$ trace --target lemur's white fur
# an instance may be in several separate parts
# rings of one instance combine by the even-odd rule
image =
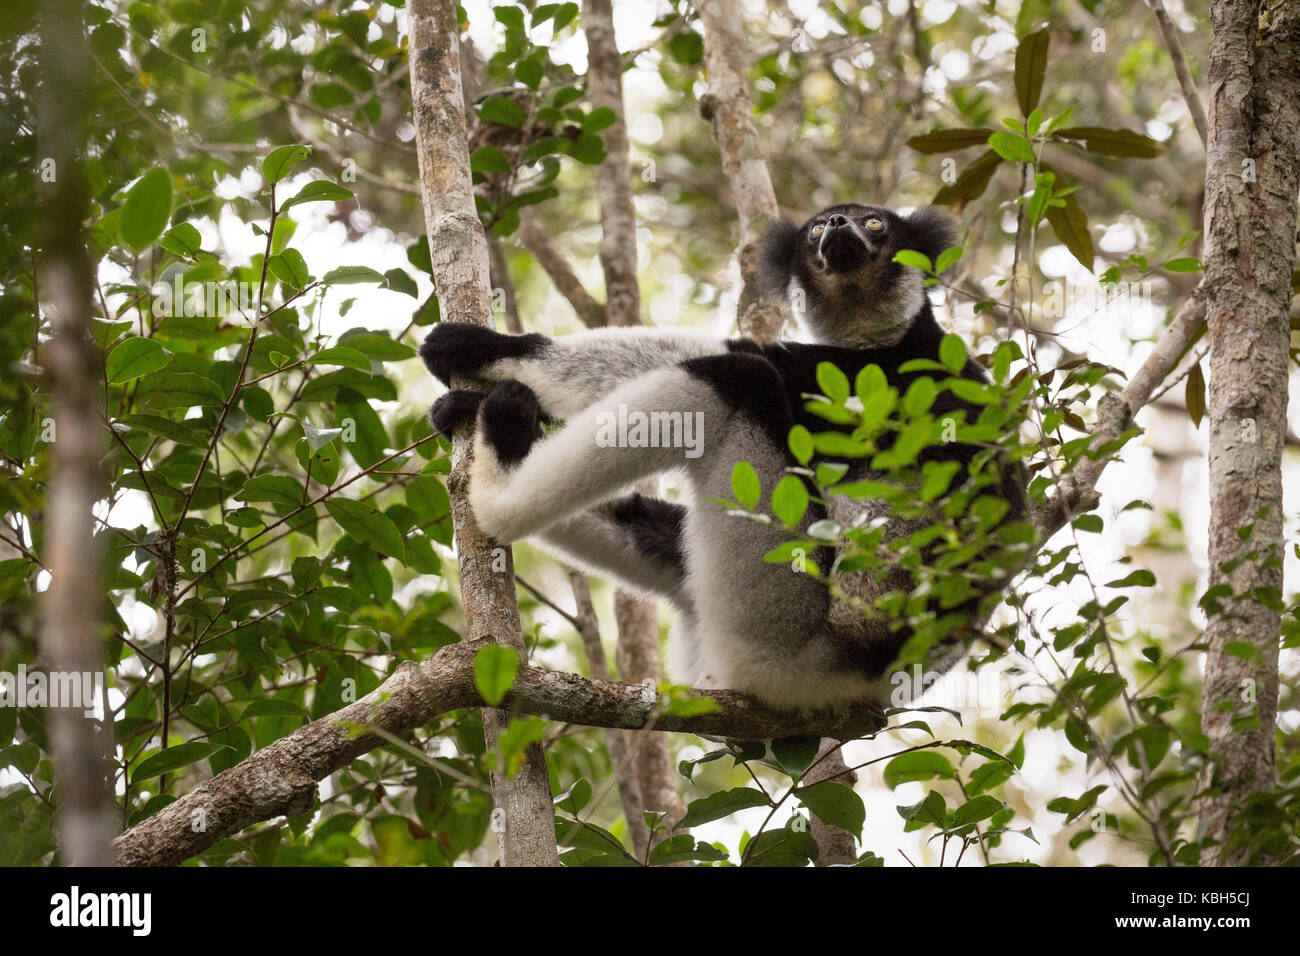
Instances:
[[[664,330],[647,327],[591,329],[553,341],[544,358],[500,359],[483,371],[483,376],[492,380],[515,379],[532,389],[544,409],[555,417],[566,418],[586,408],[595,400],[643,374],[693,358],[726,353],[725,340],[713,334],[687,330]]]

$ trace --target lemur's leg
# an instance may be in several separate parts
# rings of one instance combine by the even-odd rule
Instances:
[[[676,365],[686,359],[728,351],[724,339],[703,333],[638,327],[591,330],[554,340],[538,334],[508,335],[468,323],[443,322],[433,327],[419,351],[429,370],[446,385],[454,373],[496,381],[517,380],[533,390],[547,416],[565,419],[620,386],[649,371]]]
[[[555,522],[535,536],[537,542],[569,563],[588,571],[611,575],[630,588],[666,598],[682,611],[690,610],[692,602],[686,589],[685,562],[682,540],[687,511],[684,506],[635,493],[600,504],[581,513]]]

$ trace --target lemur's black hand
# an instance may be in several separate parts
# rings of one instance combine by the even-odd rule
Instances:
[[[454,429],[474,419],[484,397],[483,393],[467,390],[452,390],[438,399],[429,412],[429,422],[436,433],[450,440]]]
[[[442,322],[435,326],[427,336],[419,351],[426,366],[443,384],[450,385],[451,376],[457,374],[472,376],[479,373],[496,361],[506,358],[521,358],[536,354],[547,346],[548,340],[539,334],[507,335],[472,323]]]
[[[502,462],[509,465],[523,458],[536,440],[543,436],[542,423],[551,421],[543,412],[533,391],[515,380],[508,380],[497,384],[488,394],[467,390],[453,390],[442,396],[432,407],[429,413],[430,424],[439,435],[450,440],[456,428],[473,420],[482,408],[481,427],[487,440],[492,444]]]
[[[480,427],[485,438],[492,446],[502,464],[511,466],[524,458],[535,441],[543,436],[542,422],[547,420],[533,391],[521,383],[511,380],[498,383],[488,394],[481,405]]]

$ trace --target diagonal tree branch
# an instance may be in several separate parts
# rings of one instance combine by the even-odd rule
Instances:
[[[404,662],[378,689],[344,709],[309,724],[228,769],[120,835],[112,846],[122,865],[176,865],[253,823],[279,815],[304,813],[313,805],[318,781],[362,755],[446,712],[485,705],[472,679],[474,655],[491,640],[448,645],[424,663]],[[884,725],[884,713],[871,704],[807,713],[793,713],[767,708],[745,696],[729,691],[696,692],[696,696],[713,698],[721,707],[715,712],[686,717],[660,711],[657,695],[644,685],[588,680],[576,675],[531,667],[522,669],[501,708],[517,714],[544,714],[555,721],[635,731],[652,725],[656,730],[740,738],[780,737],[813,734],[848,740],[874,732]]]
[[[520,223],[517,233],[521,241],[547,273],[557,289],[571,305],[584,325],[589,328],[605,327],[608,323],[605,306],[593,298],[586,290],[568,262],[551,237],[538,223],[531,209],[525,208],[520,215]]]
[[[1035,507],[1032,518],[1043,542],[1076,516],[1095,505],[1095,485],[1114,452],[1102,452],[1103,447],[1113,446],[1131,428],[1137,412],[1149,402],[1154,391],[1176,366],[1205,324],[1206,316],[1204,284],[1197,286],[1183,304],[1143,364],[1118,394],[1109,393],[1101,397],[1096,425],[1093,430],[1090,446],[1097,456],[1079,462],[1073,472],[1063,478],[1055,496]]]

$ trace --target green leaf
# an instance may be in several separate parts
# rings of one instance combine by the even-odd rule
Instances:
[[[941,341],[939,351],[940,360],[947,369],[954,374],[960,373],[967,363],[967,350],[964,341],[957,334],[947,333]]]
[[[604,143],[598,135],[588,132],[584,132],[569,144],[566,153],[579,162],[588,165],[597,165],[604,161],[605,155]]]
[[[340,284],[372,283],[382,283],[386,280],[383,274],[372,268],[364,266],[343,266],[334,269],[325,274],[322,279],[322,283],[327,285]]]
[[[219,406],[225,403],[226,397],[217,383],[210,378],[191,372],[154,372],[140,381],[140,398],[145,407],[167,409],[200,406]]]
[[[704,47],[702,36],[692,31],[686,30],[674,34],[669,41],[669,52],[675,62],[685,65],[693,65],[699,63],[703,59]]]
[[[298,193],[281,204],[279,212],[284,212],[296,205],[314,202],[328,201],[333,202],[346,201],[354,198],[354,193],[332,181],[324,180],[317,180],[308,183],[302,187]]]
[[[498,645],[491,645],[481,649],[475,654],[474,665],[474,679],[476,687],[486,703],[493,706],[499,705],[514,682],[520,667],[518,655],[513,649]]]
[[[401,559],[404,555],[403,537],[394,522],[376,507],[367,503],[345,498],[325,500],[325,508],[329,513],[348,534],[383,554]]]
[[[248,502],[267,502],[285,504],[296,506],[302,502],[303,487],[299,482],[285,475],[264,474],[249,479],[235,496],[236,500]]]
[[[745,508],[751,511],[757,507],[761,493],[761,487],[758,476],[754,468],[748,462],[740,461],[733,466],[731,477],[731,487],[737,501]]]
[[[815,760],[821,743],[821,738],[812,734],[772,739],[771,744],[772,756],[780,767],[793,777],[801,776]]]
[[[653,866],[670,864],[689,861],[707,861],[714,862],[727,859],[727,853],[703,841],[698,842],[689,834],[676,834],[654,846],[649,858],[649,864]]]
[[[772,506],[774,514],[788,527],[792,528],[798,525],[804,514],[809,502],[809,495],[802,479],[788,474],[779,481],[772,494]]]
[[[180,257],[191,258],[201,249],[201,236],[197,228],[185,221],[168,230],[159,240],[159,245],[167,251]]]
[[[788,437],[788,445],[792,453],[800,464],[808,464],[814,452],[812,437],[810,432],[802,425],[794,425],[791,430]]]
[[[172,360],[171,354],[154,340],[136,336],[132,336],[125,339],[110,352],[106,361],[107,380],[109,384],[119,384],[133,380],[167,366]]]
[[[584,778],[579,778],[568,790],[556,797],[553,802],[557,809],[576,815],[589,803],[593,792],[590,783]],[[515,660],[517,667],[517,656],[512,653],[511,658]],[[504,650],[498,646],[497,650]],[[485,648],[486,651],[494,648]]]
[[[1185,402],[1190,417],[1194,425],[1199,428],[1206,412],[1206,383],[1199,361],[1190,371],[1186,379],[1185,392]]]
[[[262,174],[268,184],[273,184],[278,182],[288,175],[292,166],[299,162],[310,154],[311,148],[304,145],[289,145],[276,148],[265,158],[262,164]]]
[[[384,285],[387,289],[419,299],[419,287],[413,278],[404,270],[400,268],[389,269],[384,274]]]
[[[1031,143],[1023,136],[1005,131],[1001,131],[991,134],[988,141],[990,147],[1002,158],[1027,164],[1036,162]]]
[[[902,783],[938,778],[951,780],[955,775],[955,771],[950,761],[943,755],[933,750],[921,750],[902,754],[889,762],[884,769],[883,776],[885,784],[892,790]]]
[[[1153,587],[1156,583],[1155,575],[1149,569],[1138,569],[1123,578],[1108,582],[1105,586],[1109,588],[1140,587]]]
[[[762,792],[753,788],[741,787],[715,793],[691,802],[687,808],[687,812],[677,826],[684,828],[689,828],[723,818],[741,810],[761,806],[769,806],[769,800]]]
[[[172,210],[172,186],[171,177],[167,170],[156,167],[144,175],[129,191],[122,208],[119,227],[123,241],[134,250],[141,251],[149,247],[165,228]]]
[[[745,847],[745,857],[743,865],[747,867],[761,866],[768,867],[801,867],[816,859],[819,853],[819,848],[808,829],[797,830],[787,827],[765,830],[755,835]]]
[[[137,765],[131,776],[132,783],[164,774],[204,759],[220,750],[227,749],[225,745],[200,742],[195,741],[181,744],[168,748],[147,758]]]
[[[368,373],[372,371],[372,364],[370,359],[363,353],[355,349],[339,346],[324,349],[305,359],[306,364],[321,365],[333,365],[354,368]]]
[[[513,127],[522,127],[525,118],[523,108],[514,98],[506,96],[494,96],[486,98],[477,108],[479,116],[484,122]]]
[[[964,255],[964,249],[958,245],[945,250],[940,254],[934,265],[934,272],[941,275],[957,262]]]
[[[412,479],[406,484],[406,503],[416,514],[420,523],[437,520],[447,515],[450,509],[448,492],[442,482],[434,478],[425,476]]]
[[[208,436],[203,430],[188,424],[172,421],[161,416],[142,414],[134,414],[121,417],[117,422],[179,443],[196,447],[205,447],[208,442]]]
[[[1195,257],[1180,257],[1169,260],[1163,264],[1163,268],[1171,272],[1180,273],[1189,273],[1199,271],[1203,268],[1201,262]]]
[[[953,152],[986,143],[993,130],[985,128],[936,130],[929,133],[913,137],[908,140],[908,145],[919,152],[930,154]]]
[[[836,403],[843,403],[850,393],[850,387],[847,377],[838,367],[828,362],[820,362],[816,368],[816,377],[823,394]]]
[[[1049,30],[1045,28],[1024,37],[1017,48],[1015,59],[1015,86],[1018,102],[1023,116],[1027,117],[1039,105],[1048,57],[1050,38]]]
[[[906,266],[914,267],[928,273],[933,271],[933,265],[929,257],[919,251],[904,249],[895,254],[894,261]]]
[[[398,361],[413,357],[416,353],[411,346],[396,341],[387,334],[380,332],[363,332],[346,332],[339,340],[339,345],[362,352],[371,357],[384,361]]]
[[[863,801],[850,786],[834,781],[824,781],[810,787],[798,789],[797,794],[802,803],[823,822],[847,831],[860,840],[866,813]]]
[[[495,173],[508,171],[510,167],[509,161],[501,150],[491,146],[482,146],[475,150],[471,156],[471,171],[478,173]]]
[[[932,203],[938,205],[961,206],[980,197],[987,189],[995,172],[1003,160],[996,152],[990,149],[965,166],[954,182],[941,188],[932,199]]]
[[[1053,232],[1081,264],[1091,272],[1093,268],[1094,251],[1086,214],[1076,199],[1074,193],[1059,197],[1064,200],[1064,206],[1049,205],[1046,210],[1046,218]]]
[[[992,796],[986,795],[979,795],[954,810],[953,815],[954,823],[958,826],[972,824],[987,819],[1004,808],[1003,803]]]
[[[538,90],[544,75],[544,67],[535,54],[519,62],[515,67],[515,77],[533,90]]]
[[[1071,127],[1055,130],[1054,138],[1068,141],[1081,142],[1087,150],[1104,155],[1121,157],[1153,158],[1166,152],[1166,147],[1153,139],[1124,129],[1109,129],[1098,127]]]
[[[296,289],[301,289],[305,287],[310,279],[310,273],[302,256],[296,249],[288,248],[281,253],[270,257],[267,261],[268,271],[278,279]]]
[[[582,129],[587,132],[597,132],[613,125],[617,119],[613,110],[608,107],[602,107],[594,110],[583,119]]]

